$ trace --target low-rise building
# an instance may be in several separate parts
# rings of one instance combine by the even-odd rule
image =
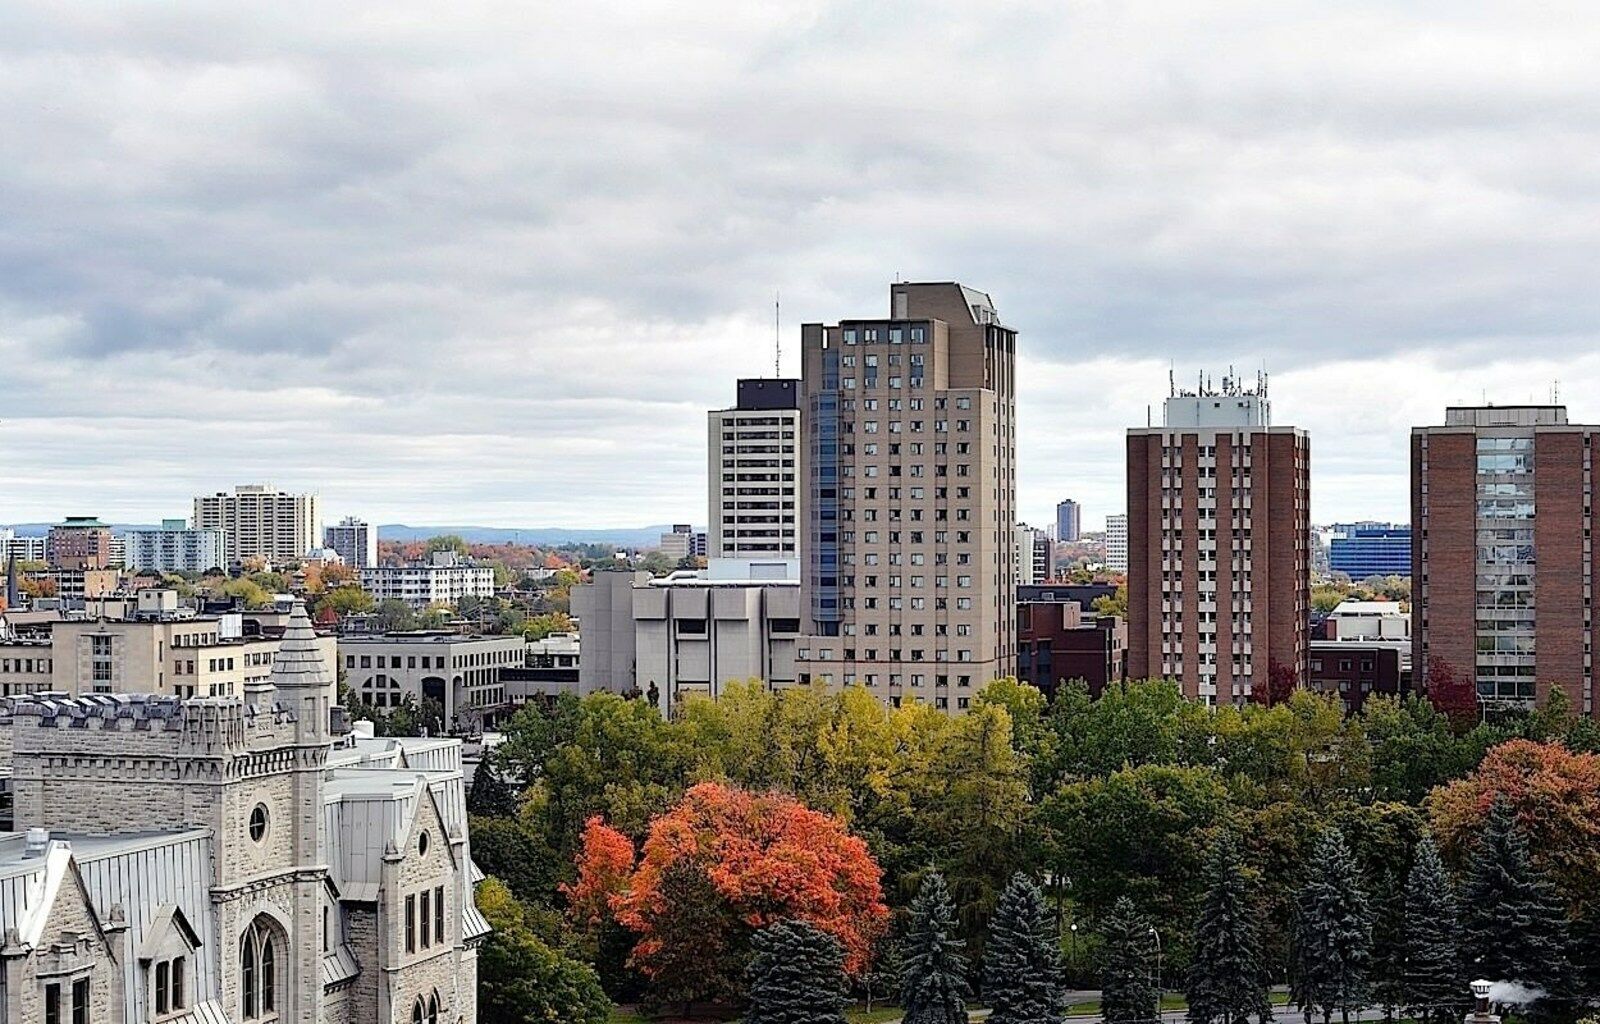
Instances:
[[[525,666],[527,641],[521,635],[499,636],[464,635],[442,630],[344,636],[338,639],[338,658],[352,692],[365,703],[381,710],[403,706],[409,698],[419,704],[428,699],[441,705],[444,723],[453,731],[476,732],[493,725],[509,706],[502,672]]]
[[[434,552],[427,563],[401,566],[373,566],[360,570],[361,586],[370,593],[376,601],[399,600],[418,610],[434,606],[454,607],[463,597],[489,598],[495,595],[495,582],[492,568],[473,564],[460,558],[453,552]]]
[[[1307,687],[1314,692],[1338,695],[1347,713],[1359,713],[1367,697],[1373,694],[1404,695],[1413,692],[1411,622],[1409,609],[1397,602],[1344,600],[1323,620],[1320,638],[1312,639]]]
[[[52,665],[54,649],[48,640],[0,637],[0,696],[15,696],[48,691],[53,688]]]
[[[1093,697],[1098,697],[1107,685],[1126,679],[1127,634],[1125,621],[1115,616],[1094,614],[1086,602],[1081,602],[1069,592],[1074,588],[1026,588],[1033,593],[1018,596],[1018,651],[1017,678],[1052,698],[1060,686],[1082,680]]]
[[[579,690],[580,638],[576,632],[557,632],[527,644],[525,666],[503,669],[501,675],[508,701],[515,706],[536,698],[547,698],[566,693],[578,694]]]
[[[109,568],[87,569],[55,568],[32,574],[38,580],[48,580],[54,585],[56,598],[65,609],[83,609],[88,603],[114,594],[119,588],[121,576],[118,570]]]
[[[125,567],[132,571],[161,573],[202,573],[227,566],[223,532],[219,529],[197,529],[188,527],[184,519],[165,519],[159,528],[130,529],[123,535],[126,547]]]

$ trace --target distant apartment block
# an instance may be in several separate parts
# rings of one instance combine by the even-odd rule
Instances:
[[[1331,571],[1342,573],[1357,581],[1373,576],[1411,576],[1412,532],[1408,525],[1364,522],[1334,525],[1331,529],[1331,539],[1329,543],[1329,567]]]
[[[4,563],[14,554],[18,562],[46,562],[47,537],[17,536],[11,528],[0,529],[0,563]]]
[[[134,571],[160,573],[170,572],[203,573],[214,568],[226,568],[227,562],[223,533],[218,529],[197,529],[188,527],[184,519],[164,519],[160,528],[128,530],[124,535],[126,568]]]
[[[1056,540],[1062,542],[1075,542],[1081,539],[1081,511],[1078,502],[1072,499],[1064,499],[1056,506]]]
[[[799,647],[801,681],[863,685],[888,703],[919,699],[949,712],[964,710],[984,683],[1015,670],[1015,331],[1003,323],[988,295],[955,283],[893,283],[888,317],[803,326],[802,424],[806,443],[804,612],[807,633]]]
[[[1124,573],[1128,572],[1128,515],[1121,513],[1106,516],[1105,546],[1106,550],[1106,568],[1111,571]]]
[[[1052,562],[1053,544],[1048,532],[1019,523],[1015,529],[1015,561],[1017,586],[1026,586],[1048,582],[1052,574]]]
[[[374,566],[360,570],[361,585],[379,602],[386,600],[400,600],[416,610],[436,606],[454,607],[464,597],[490,598],[495,595],[495,582],[492,568],[463,561],[453,552],[437,551],[432,553],[428,562],[402,566]]]
[[[658,547],[663,554],[672,559],[681,561],[694,555],[695,544],[694,531],[691,524],[675,524],[671,531],[660,535]]]
[[[53,569],[88,570],[105,569],[113,566],[112,531],[110,526],[91,516],[70,516],[62,523],[51,528],[46,539],[46,561]]]
[[[708,529],[705,555],[715,558],[799,558],[801,480],[803,476],[800,430],[800,382],[792,379],[740,379],[735,406],[708,413]]]
[[[1175,392],[1165,401],[1163,426],[1128,430],[1129,672],[1131,677],[1168,677],[1179,681],[1185,694],[1213,705],[1243,702],[1275,672],[1287,673],[1296,686],[1305,681],[1308,659],[1309,561],[1309,440],[1304,430],[1273,425],[1264,380],[1251,390],[1225,377],[1222,389]]]
[[[351,516],[334,525],[327,526],[324,531],[324,545],[338,553],[345,565],[358,569],[363,569],[378,566],[378,533],[376,527],[359,518]]]
[[[1544,699],[1553,686],[1564,689],[1575,712],[1596,714],[1593,664],[1594,622],[1592,599],[1597,553],[1592,541],[1594,484],[1592,461],[1600,426],[1569,424],[1566,407],[1558,405],[1447,407],[1443,425],[1413,427],[1411,440],[1413,616],[1413,666],[1419,685],[1426,686],[1435,665],[1475,681],[1480,703],[1486,711],[1522,708]]]
[[[219,530],[223,533],[226,555],[233,562],[259,557],[273,564],[291,563],[304,556],[317,543],[318,501],[316,494],[292,494],[258,484],[237,486],[232,493],[222,492],[194,498],[193,523],[194,528]]]

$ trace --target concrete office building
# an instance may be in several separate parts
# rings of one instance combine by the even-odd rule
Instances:
[[[705,554],[713,558],[799,559],[800,499],[803,464],[800,438],[799,381],[790,379],[740,379],[737,384],[737,401],[732,408],[711,411],[708,415],[708,527]]]
[[[379,602],[386,600],[400,600],[415,609],[424,609],[435,605],[453,607],[464,597],[490,598],[496,594],[493,569],[461,560],[453,551],[432,552],[428,563],[399,566],[373,566],[360,570],[361,585]]]
[[[659,538],[658,549],[672,560],[680,561],[695,556],[695,532],[690,524],[675,524],[670,532],[662,533]]]
[[[1079,504],[1074,499],[1064,499],[1056,506],[1056,540],[1060,542],[1077,542],[1081,537],[1081,512]]]
[[[125,567],[133,571],[158,573],[173,572],[203,573],[214,568],[226,568],[227,559],[223,533],[218,529],[191,529],[183,519],[164,519],[160,528],[128,530],[125,534]]]
[[[376,527],[356,517],[348,516],[339,523],[324,528],[324,545],[338,553],[344,564],[360,570],[378,565],[378,533]]]
[[[1448,407],[1443,425],[1414,427],[1411,440],[1413,620],[1413,666],[1418,684],[1426,686],[1435,667],[1475,681],[1480,703],[1486,711],[1522,708],[1543,700],[1552,686],[1564,688],[1575,712],[1596,714],[1592,653],[1594,626],[1591,598],[1597,555],[1591,540],[1593,488],[1592,456],[1600,426],[1569,424],[1565,406]]]
[[[1347,575],[1353,580],[1361,580],[1373,576],[1411,576],[1412,532],[1408,525],[1364,522],[1333,525],[1330,530],[1329,553],[1329,570]]]
[[[258,484],[236,486],[232,493],[222,492],[194,498],[193,526],[198,529],[214,529],[223,532],[226,555],[233,562],[260,557],[273,565],[297,561],[317,543],[318,501],[316,494],[291,494]]]
[[[47,537],[17,536],[12,528],[0,529],[0,565],[14,554],[18,562],[46,562]]]
[[[611,570],[593,572],[590,583],[573,586],[570,591],[571,614],[577,620],[582,646],[582,654],[579,665],[579,691],[584,694],[602,691],[620,693],[631,689],[635,682],[635,644],[633,624],[633,592],[635,587],[646,585],[651,578],[650,572]]]
[[[1125,513],[1107,515],[1105,536],[1106,558],[1106,568],[1111,571],[1124,573],[1128,572],[1128,518]]]
[[[807,469],[804,610],[807,632],[800,645],[799,679],[843,685],[858,683],[893,705],[910,696],[955,713],[989,680],[1013,672],[1015,653],[1015,331],[1003,324],[988,295],[953,283],[898,283],[891,285],[889,317],[803,326],[803,428]]]
[[[408,697],[418,703],[426,699],[440,703],[447,728],[471,732],[493,725],[505,710],[508,702],[501,670],[525,666],[527,641],[521,636],[465,636],[443,630],[340,637],[337,643],[337,653],[352,691],[364,702],[382,710],[401,706]]]
[[[81,517],[67,517],[65,521],[51,528],[46,539],[46,562],[53,569],[88,570],[105,569],[113,566],[112,533],[110,526],[91,516]]]
[[[1169,677],[1180,681],[1184,694],[1213,705],[1244,702],[1277,671],[1291,674],[1296,686],[1304,682],[1308,663],[1309,555],[1309,440],[1303,429],[1273,426],[1264,377],[1251,390],[1226,377],[1219,391],[1204,385],[1194,392],[1175,392],[1165,401],[1163,426],[1128,430],[1129,677]]]

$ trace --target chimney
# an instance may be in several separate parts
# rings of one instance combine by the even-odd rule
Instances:
[[[1474,1010],[1465,1017],[1465,1024],[1500,1024],[1501,1017],[1491,1012],[1490,999],[1492,983],[1484,979],[1479,979],[1470,983],[1470,988],[1474,997]]]

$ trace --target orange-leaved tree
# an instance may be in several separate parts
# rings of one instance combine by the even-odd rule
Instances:
[[[1457,859],[1471,852],[1493,803],[1502,797],[1514,809],[1536,861],[1559,878],[1570,894],[1600,893],[1600,755],[1573,752],[1560,743],[1514,739],[1491,748],[1473,774],[1435,788],[1426,800],[1434,830],[1442,849]]]
[[[638,936],[631,962],[656,985],[687,1001],[686,980],[670,977],[684,969],[735,979],[751,933],[780,919],[802,919],[837,937],[846,952],[845,970],[858,975],[870,965],[874,942],[886,929],[889,913],[882,900],[881,871],[862,840],[849,834],[838,818],[809,809],[788,795],[773,793],[759,794],[716,783],[702,783],[691,788],[673,808],[653,820],[636,866],[628,839],[596,817],[588,821],[578,857],[578,882],[567,890],[573,913],[581,922],[595,923],[600,905],[607,907],[615,920]],[[686,908],[680,890],[704,893],[697,906]],[[675,918],[692,912],[695,928],[686,929]],[[693,950],[676,948],[692,940]]]

